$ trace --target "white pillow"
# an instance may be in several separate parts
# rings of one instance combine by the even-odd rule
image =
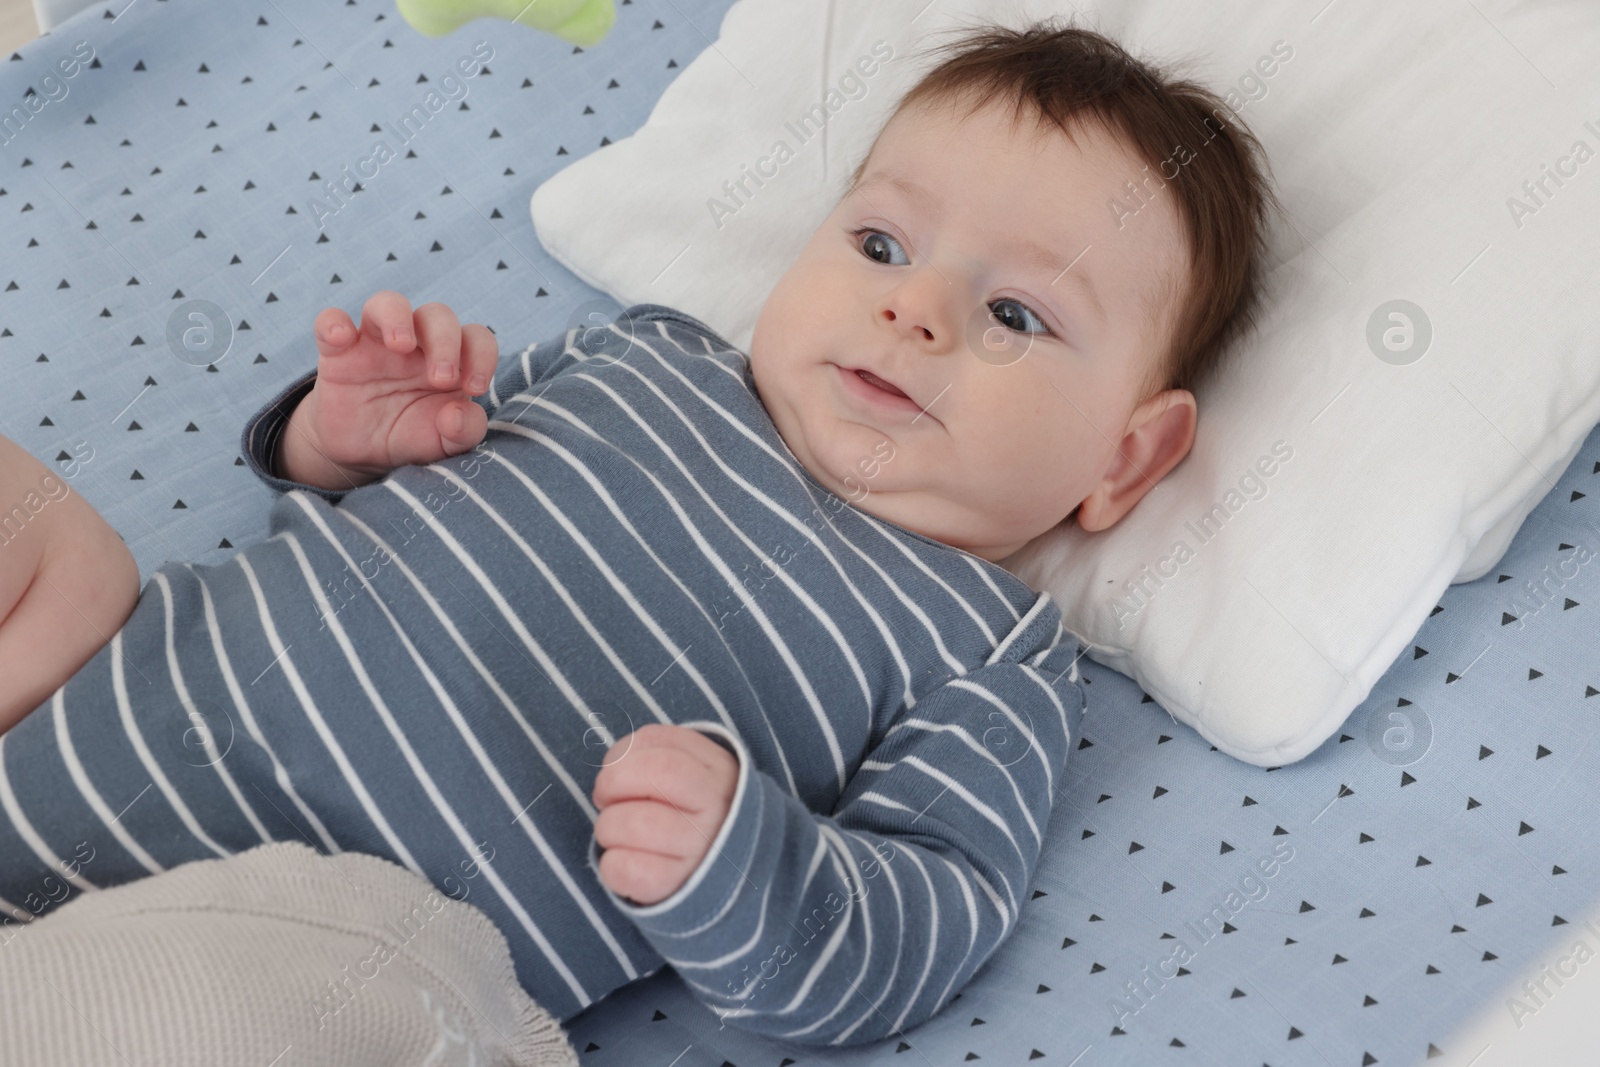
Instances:
[[[1600,110],[1580,105],[1600,98],[1592,45],[1600,36],[1600,12],[1590,0],[1527,0],[1484,6],[1443,0],[1397,4],[1265,4],[1257,0],[886,0],[844,5],[742,0],[727,12],[720,37],[668,87],[642,130],[570,165],[535,191],[530,208],[539,237],[558,260],[624,305],[650,301],[689,311],[745,350],[768,293],[836,202],[895,102],[936,60],[910,55],[931,30],[989,20],[1011,25],[1082,9],[1087,25],[1158,61],[1194,60],[1181,71],[1226,95],[1266,146],[1291,223],[1273,234],[1269,299],[1261,325],[1199,397],[1200,423],[1192,453],[1111,530],[1087,535],[1075,524],[1046,533],[1005,562],[1022,579],[1055,595],[1094,659],[1119,670],[1225,753],[1266,767],[1299,760],[1334,732],[1410,642],[1448,584],[1485,574],[1600,418]],[[1146,580],[1148,600],[1129,599],[1128,585],[1165,559],[1169,577]],[[1207,540],[1190,527],[1215,504],[1226,518]],[[1419,304],[1427,319],[1387,317],[1393,299]],[[803,141],[800,119],[819,106],[829,117]],[[722,186],[742,179],[750,195],[731,200]]]

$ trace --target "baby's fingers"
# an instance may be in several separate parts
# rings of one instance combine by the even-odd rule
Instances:
[[[404,296],[395,291],[385,290],[374,294],[363,304],[362,319],[362,330],[397,355],[408,355],[418,346],[413,329],[413,317],[410,305]]]
[[[633,849],[609,848],[602,853],[598,862],[599,874],[605,885],[615,893],[639,905],[649,906],[666,899],[683,883],[694,866],[685,860]]]
[[[415,322],[420,335],[420,344],[425,357],[424,372],[428,383],[436,388],[456,387],[460,377],[462,354],[462,329],[456,314],[443,303],[432,302],[417,308]]]
[[[476,396],[486,392],[498,365],[498,344],[494,333],[482,324],[470,323],[462,327],[462,382],[469,395]]]
[[[356,327],[348,315],[339,307],[327,307],[314,320],[313,327],[319,358],[333,357],[347,350],[359,336]]]
[[[481,406],[469,401],[442,404],[436,416],[436,428],[446,456],[454,456],[472,449],[484,439],[487,429],[487,416]]]

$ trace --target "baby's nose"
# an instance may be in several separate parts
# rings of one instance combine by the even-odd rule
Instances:
[[[911,328],[919,333],[922,339],[930,341],[934,339],[934,334],[923,325],[913,324]],[[899,317],[893,309],[889,308],[884,308],[884,314],[887,320],[892,323],[899,321]]]

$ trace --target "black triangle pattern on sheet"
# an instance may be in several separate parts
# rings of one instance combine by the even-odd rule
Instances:
[[[1575,561],[1600,556],[1600,433],[1594,433],[1486,577],[1446,591],[1420,632],[1341,730],[1304,761],[1268,771],[1216,752],[1116,671],[1082,660],[1090,707],[1068,763],[1038,872],[1016,933],[934,1020],[886,1042],[824,1052],[724,1028],[669,971],[635,982],[571,1021],[569,1032],[585,1066],[1019,1063],[1402,1064],[1459,1054],[1451,1035],[1477,1012],[1503,1011],[1510,980],[1566,954],[1597,903],[1600,797],[1586,788],[1600,699],[1600,568]],[[99,6],[0,62],[0,100],[46,93],[43,77],[83,39],[97,55],[0,144],[0,429],[62,474],[124,534],[146,576],[167,559],[212,563],[264,537],[271,498],[236,454],[242,420],[315,361],[310,320],[329,303],[352,311],[382,287],[447,304],[519,346],[561,330],[572,307],[596,295],[539,247],[526,208],[533,189],[570,161],[636,131],[670,81],[713,40],[731,0],[622,0],[612,37],[590,50],[494,22],[477,22],[440,41],[420,38],[380,0],[246,2],[157,1]],[[496,51],[468,88],[318,225],[313,200],[336,204],[322,185],[357,167],[387,124],[415,104],[481,39]],[[166,341],[174,310],[193,298],[221,305],[235,331],[228,354],[208,367],[180,361]],[[1428,723],[1426,755],[1396,763],[1382,736]]]

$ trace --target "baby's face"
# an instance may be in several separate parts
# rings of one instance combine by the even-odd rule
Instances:
[[[1135,390],[1162,346],[1187,255],[1170,190],[1118,227],[1108,204],[1114,196],[1137,204],[1121,186],[1143,176],[1135,155],[1095,127],[1079,127],[1075,143],[1026,122],[1012,130],[1009,111],[990,106],[962,122],[948,109],[906,108],[887,125],[867,162],[862,182],[826,219],[766,301],[751,339],[751,363],[758,393],[786,444],[817,481],[864,511],[992,561],[1007,556],[1084,504],[1078,520],[1089,530],[1111,525],[1187,451],[1193,432],[1193,403],[1171,390],[1141,404]],[[890,383],[902,397],[871,383],[871,375]],[[1170,438],[1152,450],[1151,436]]]

